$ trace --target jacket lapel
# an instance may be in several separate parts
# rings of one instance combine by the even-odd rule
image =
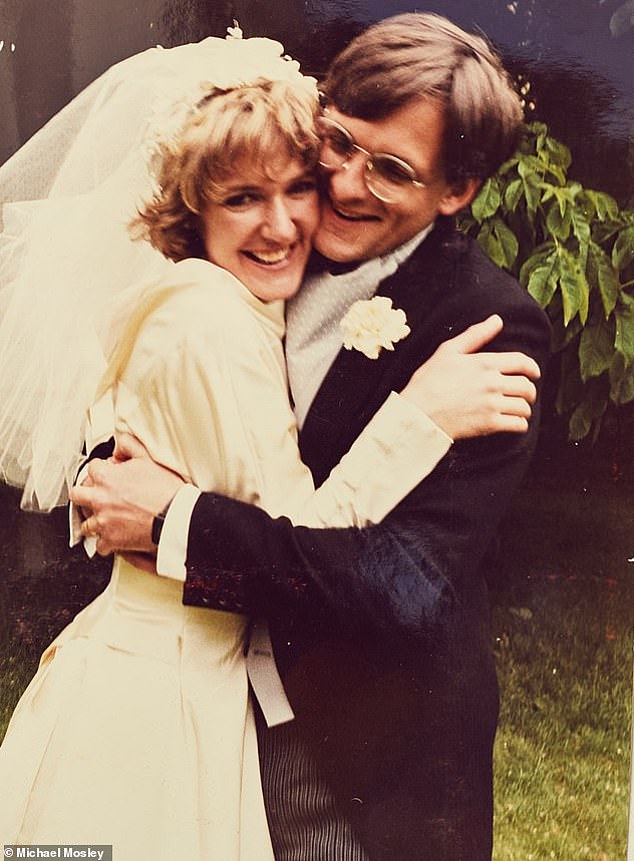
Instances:
[[[303,460],[311,469],[318,485],[323,481],[391,391],[403,388],[415,368],[427,357],[420,336],[425,320],[433,306],[436,292],[447,287],[452,278],[447,264],[443,265],[442,243],[447,230],[438,225],[410,258],[389,278],[380,284],[376,294],[391,298],[394,306],[405,311],[411,334],[396,344],[394,351],[383,350],[376,360],[367,359],[360,351],[341,349],[318,391],[307,415],[300,437],[300,446]],[[437,344],[431,343],[430,354]]]

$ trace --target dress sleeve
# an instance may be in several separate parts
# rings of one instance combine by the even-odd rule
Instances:
[[[187,301],[184,297],[182,309],[175,301],[157,312],[159,316],[141,333],[129,364],[120,377],[117,401],[118,430],[130,431],[142,441],[154,459],[202,489],[211,490],[260,506],[274,516],[287,516],[295,524],[317,527],[357,527],[381,521],[436,465],[450,447],[451,441],[421,410],[393,392],[322,486],[316,491],[310,471],[301,461],[297,441],[297,428],[289,402],[281,344],[258,320],[234,304],[215,313],[221,324],[186,326]],[[175,320],[167,346],[164,340],[168,327],[160,322],[161,316]]]
[[[238,595],[242,605],[264,615],[323,605],[348,628],[357,626],[377,631],[400,631],[416,635],[423,631],[432,638],[439,627],[459,607],[470,606],[476,599],[469,594],[478,584],[477,571],[527,467],[537,439],[539,415],[536,408],[527,435],[500,434],[459,442],[428,479],[424,481],[379,524],[359,529],[313,529],[294,525],[285,517],[274,519],[256,508],[215,494],[202,494],[193,512],[189,535],[185,603],[230,609],[225,597]],[[550,334],[542,314],[536,311],[520,321],[509,322],[499,340],[501,350],[523,349],[545,367]]]
[[[288,439],[285,457],[292,483],[283,500],[275,501],[265,507],[272,516],[287,516],[293,524],[320,528],[353,526],[358,527],[378,523],[430,473],[450,448],[453,441],[418,408],[393,391],[381,408],[371,420],[348,451],[319,488],[315,490],[311,472],[301,461],[294,425]]]

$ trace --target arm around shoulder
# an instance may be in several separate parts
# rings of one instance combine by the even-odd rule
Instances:
[[[380,628],[395,626],[410,631],[429,630],[473,585],[481,560],[527,467],[537,438],[538,412],[536,408],[526,435],[502,434],[458,442],[437,468],[379,525],[358,529],[314,529],[293,525],[285,518],[272,519],[260,509],[213,494],[203,494],[194,509],[189,536],[185,602],[229,609],[232,594],[239,592],[241,606],[266,613],[287,604],[291,612],[316,595],[349,623]],[[530,302],[505,318],[504,333],[495,341],[494,350],[520,350],[532,356],[544,370],[548,356],[549,328],[543,313]]]

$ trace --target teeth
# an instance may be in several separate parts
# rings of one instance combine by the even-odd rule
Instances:
[[[352,213],[350,214],[334,207],[333,208],[336,214],[345,219],[355,221],[366,220],[367,216]]]
[[[252,257],[257,260],[266,264],[272,264],[280,262],[286,258],[290,252],[290,248],[288,247],[283,249],[279,249],[275,251],[259,251],[255,252],[253,251],[249,252]]]

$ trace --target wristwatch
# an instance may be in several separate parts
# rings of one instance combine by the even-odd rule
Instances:
[[[171,499],[164,508],[157,514],[153,517],[151,532],[151,540],[154,545],[158,545],[159,543],[166,516],[172,501]]]

